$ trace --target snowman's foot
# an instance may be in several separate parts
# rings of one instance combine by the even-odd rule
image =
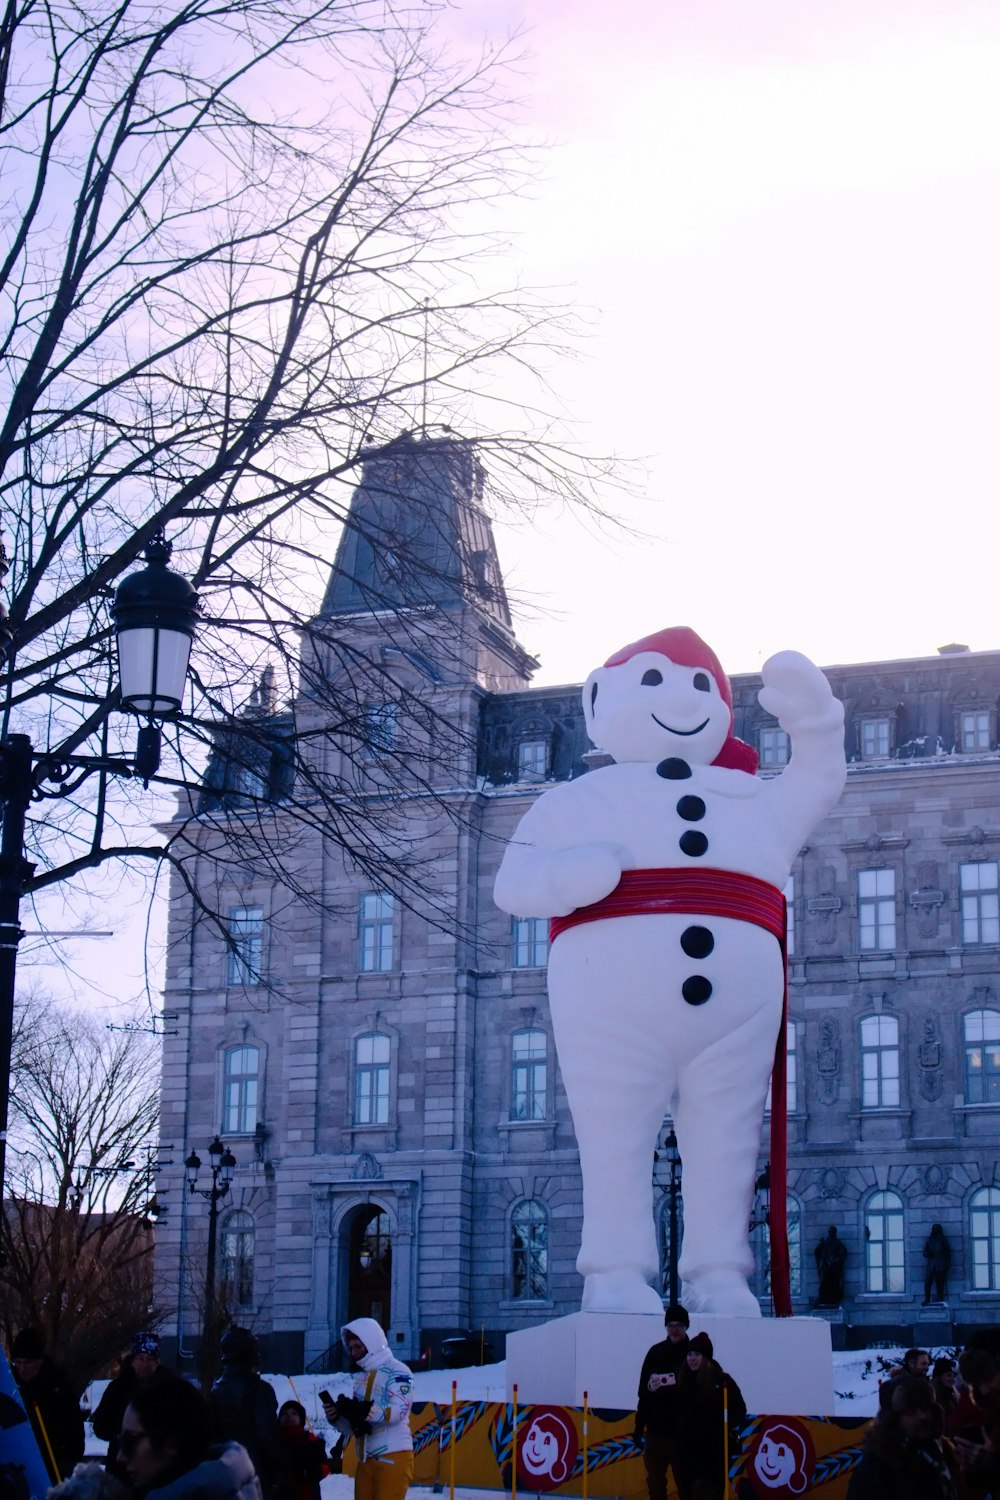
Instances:
[[[655,1312],[662,1317],[663,1305],[661,1297],[645,1280],[637,1270],[620,1270],[592,1273],[586,1277],[581,1308],[586,1312],[644,1313]]]
[[[719,1268],[708,1272],[684,1284],[683,1299],[689,1314],[701,1313],[727,1316],[760,1318],[762,1314],[758,1301],[751,1291],[744,1276],[738,1271]]]

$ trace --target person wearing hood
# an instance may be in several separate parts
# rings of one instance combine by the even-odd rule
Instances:
[[[402,1500],[413,1478],[414,1463],[410,1416],[412,1401],[412,1371],[391,1354],[384,1331],[374,1319],[360,1318],[346,1324],[340,1332],[346,1351],[358,1367],[353,1380],[353,1396],[338,1396],[336,1403],[323,1403],[327,1417],[340,1431],[353,1434],[358,1452],[358,1464],[355,1476],[355,1500]]]
[[[211,1418],[206,1401],[195,1387],[180,1378],[161,1385],[137,1388],[123,1416],[117,1449],[135,1500],[261,1500],[261,1489],[247,1450],[235,1441],[211,1445]]]
[[[245,1448],[255,1469],[265,1500],[290,1500],[292,1486],[278,1422],[278,1403],[273,1387],[258,1374],[258,1343],[250,1330],[233,1324],[223,1336],[219,1347],[223,1370],[214,1383],[208,1399],[214,1436],[217,1441],[234,1440]]]

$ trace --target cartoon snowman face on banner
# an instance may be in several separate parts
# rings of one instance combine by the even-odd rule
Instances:
[[[759,1437],[747,1470],[756,1493],[762,1496],[798,1496],[807,1489],[815,1466],[815,1452],[809,1432],[791,1418],[781,1423],[775,1423],[765,1427]]]
[[[577,1432],[559,1409],[552,1407],[545,1408],[535,1407],[531,1419],[521,1431],[518,1438],[518,1467],[521,1480],[526,1488],[536,1493],[549,1491],[564,1483],[571,1474],[578,1450]]]

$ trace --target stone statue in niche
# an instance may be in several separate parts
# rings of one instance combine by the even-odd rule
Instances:
[[[821,1239],[814,1252],[819,1279],[817,1307],[835,1307],[842,1304],[844,1291],[844,1275],[848,1252],[846,1247],[839,1238],[835,1226],[830,1226],[825,1237]]]
[[[950,1244],[941,1224],[935,1222],[923,1248],[923,1254],[926,1262],[923,1305],[928,1306],[932,1301],[943,1302],[947,1300],[947,1282],[951,1261],[951,1253]],[[935,1294],[932,1298],[932,1287]]]

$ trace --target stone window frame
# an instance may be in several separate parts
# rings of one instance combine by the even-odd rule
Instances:
[[[235,1263],[236,1274],[228,1279],[237,1283],[235,1298],[223,1291],[223,1301],[230,1312],[244,1311],[254,1306],[256,1238],[257,1227],[253,1214],[243,1206],[232,1206],[224,1212],[219,1225],[219,1262],[220,1284],[225,1290],[227,1279],[226,1274],[227,1262]],[[241,1242],[235,1255],[231,1254],[226,1243],[235,1233]],[[244,1287],[248,1290],[246,1296],[238,1296],[239,1291]],[[249,1238],[249,1254],[246,1253],[245,1241]]]
[[[969,1245],[969,1289],[973,1292],[1000,1292],[1000,1253],[996,1249],[1000,1236],[1000,1188],[996,1184],[984,1183],[973,1189],[969,1196],[966,1207],[966,1223]],[[977,1217],[980,1213],[986,1216],[986,1234],[976,1234]],[[977,1270],[981,1265],[987,1268],[986,1284],[977,1284]],[[985,1255],[977,1255],[978,1245],[985,1245]]]
[[[897,715],[895,710],[873,710],[858,713],[856,723],[856,742],[858,759],[864,762],[870,762],[890,759],[894,753],[896,746]],[[884,750],[880,745],[869,745],[867,742],[878,726],[878,738],[882,739],[881,729],[884,728]]]
[[[862,1206],[862,1236],[865,1254],[864,1277],[865,1295],[878,1297],[905,1295],[907,1288],[907,1245],[906,1200],[894,1187],[874,1188],[867,1196]],[[883,1233],[880,1239],[874,1239],[872,1233],[873,1222],[877,1219],[883,1221]],[[877,1267],[874,1262],[873,1249],[876,1245],[881,1246]],[[899,1258],[896,1262],[891,1253],[891,1246],[899,1250]],[[885,1283],[880,1286],[873,1285],[876,1274]],[[891,1285],[894,1275],[898,1280],[899,1285]],[[890,1225],[899,1233],[887,1232]]]
[[[975,1108],[994,1108],[1000,1104],[1000,1010],[993,1007],[981,1005],[974,1010],[963,1012],[961,1019],[962,1075],[965,1105]],[[988,1043],[996,1041],[997,1046],[989,1049],[998,1052],[998,1062],[995,1069],[983,1068],[982,1076],[987,1085],[991,1075],[995,1083],[997,1098],[988,1098],[989,1088],[984,1086],[984,1098],[975,1100],[970,1097],[970,1083],[972,1076],[969,1065],[970,1052],[977,1046],[983,1049],[984,1061]],[[969,1024],[976,1018],[994,1017],[996,1024],[996,1038],[986,1036],[986,1023],[981,1023],[983,1035],[977,1038],[969,1036]]]
[[[984,754],[995,748],[997,741],[997,713],[995,705],[986,705],[966,702],[955,706],[954,735],[955,749],[962,754]],[[966,745],[966,721],[973,717],[986,720],[986,744]],[[980,739],[977,725],[975,738]]]
[[[789,1193],[786,1199],[790,1277],[790,1291],[793,1302],[803,1296],[803,1267],[802,1244],[803,1214],[800,1199]],[[750,1238],[751,1248],[754,1255],[754,1268],[751,1288],[759,1301],[769,1301],[771,1295],[770,1280],[770,1227],[768,1221],[764,1221],[752,1230]]]
[[[228,905],[226,912],[226,930],[228,939],[225,956],[225,984],[227,988],[256,988],[265,983],[265,906],[261,902]],[[253,924],[248,920],[251,914],[256,914]]]
[[[534,1021],[528,1024],[520,1024],[509,1033],[508,1118],[511,1123],[519,1125],[540,1125],[550,1120],[552,1113],[551,1091],[552,1071],[550,1064],[551,1038],[544,1028]],[[517,1087],[516,1078],[519,1061],[515,1055],[515,1047],[518,1037],[540,1036],[545,1044],[542,1058],[532,1057],[520,1060],[521,1067],[527,1062],[533,1073],[540,1062],[543,1069],[543,1082],[540,1091],[533,1086],[526,1092],[534,1099],[540,1099],[542,1114],[516,1114]]]
[[[551,736],[535,733],[520,736],[515,747],[517,760],[516,767],[516,781],[521,782],[540,782],[545,780],[549,773],[551,761]]]
[[[508,1280],[509,1300],[513,1305],[547,1303],[550,1296],[550,1238],[551,1216],[547,1207],[540,1199],[525,1196],[512,1203],[508,1218]],[[528,1241],[519,1245],[516,1238],[516,1222],[521,1211],[537,1209],[539,1217],[532,1220]],[[542,1259],[542,1267],[536,1278],[532,1278],[531,1263],[537,1256]],[[517,1263],[519,1256],[525,1256],[527,1263],[526,1272],[519,1273]],[[543,1242],[537,1247],[535,1230],[544,1229]],[[518,1291],[519,1274],[523,1274],[526,1291]],[[534,1291],[540,1280],[542,1290]]]
[[[511,918],[511,967],[520,970],[545,968],[548,960],[549,944],[549,919],[545,917],[515,917]]]
[[[790,739],[788,733],[776,723],[761,726],[757,729],[759,766],[761,770],[779,770],[788,764],[790,757]]]
[[[267,1050],[256,1037],[246,1034],[227,1042],[219,1050],[219,1070],[220,1086],[218,1114],[221,1123],[219,1133],[224,1138],[252,1138],[263,1117],[264,1075]],[[230,1059],[242,1051],[254,1051],[257,1055],[257,1066],[254,1072],[233,1072],[229,1065]],[[236,1118],[240,1123],[234,1124],[230,1116],[229,1092],[231,1083],[238,1084],[238,1098]],[[246,1083],[252,1079],[255,1086],[253,1103],[249,1107],[245,1099]],[[252,1123],[246,1124],[248,1107],[252,1109]]]
[[[354,1131],[384,1130],[392,1126],[395,1114],[397,1037],[379,1022],[354,1032],[350,1039],[350,1125]],[[359,1075],[379,1075],[385,1072],[385,1118],[359,1119],[359,1112],[362,1093],[359,1087]],[[386,1042],[388,1055],[384,1061],[380,1057],[359,1063],[358,1054],[359,1044],[370,1039],[380,1039]],[[375,1093],[369,1093],[368,1098],[378,1100],[384,1096],[376,1087]]]
[[[870,1011],[858,1019],[860,1090],[860,1108],[863,1113],[902,1109],[901,1040],[899,1018],[891,1012],[879,1011]],[[866,1078],[865,1057],[876,1057],[874,1080],[877,1086],[877,1103],[866,1102]],[[884,1022],[890,1024],[895,1031],[895,1041],[884,1041],[880,1035],[874,1043],[865,1039],[865,1033],[871,1022],[877,1022],[880,1033]],[[884,1070],[883,1059],[891,1055],[895,1056],[895,1076]],[[895,1081],[896,1099],[885,1098],[886,1085]]]
[[[362,974],[383,974],[393,972],[397,966],[397,919],[398,903],[391,892],[384,890],[367,890],[359,893],[358,903],[357,950],[358,972]],[[370,915],[366,913],[366,903],[372,901],[388,903],[388,910],[375,911]],[[368,936],[373,939],[370,948],[371,962],[365,962],[369,955]],[[388,944],[386,950],[385,937],[388,930]],[[382,962],[387,953],[388,962]]]
[[[958,868],[958,896],[962,946],[967,947],[995,946],[1000,943],[1000,863],[996,860],[969,860],[960,862]],[[984,889],[980,883],[966,891],[964,884],[965,871],[992,869],[994,884]],[[995,936],[982,937],[984,918],[983,912],[984,896],[988,899],[991,895],[996,911],[984,920],[997,924]],[[974,922],[977,936],[969,938],[967,923]],[[967,902],[974,910],[971,916],[967,914]]]
[[[858,950],[862,956],[893,953],[899,948],[899,919],[898,902],[900,885],[894,865],[882,863],[858,867],[854,872],[857,913]],[[863,914],[871,909],[873,916],[872,929],[875,940],[867,946],[863,941],[863,933],[865,929]],[[883,941],[883,928],[888,926],[882,908],[891,909],[892,931],[892,943]],[[871,895],[862,894],[862,879],[867,876],[874,876],[875,892]],[[878,891],[879,878],[888,876],[892,882],[891,895]]]

